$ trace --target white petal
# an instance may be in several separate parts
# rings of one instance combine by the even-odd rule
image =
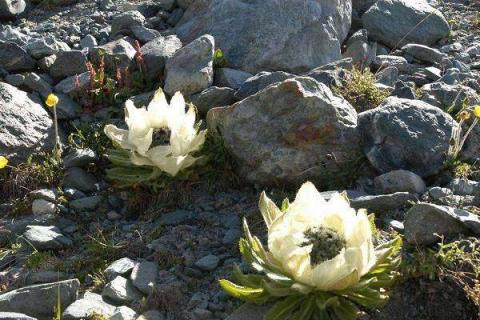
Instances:
[[[185,101],[183,96],[180,92],[176,92],[172,98],[170,102],[170,107],[171,109],[169,113],[168,125],[171,130],[172,128],[172,130],[178,126],[182,123],[185,116]]]
[[[317,289],[328,291],[326,290],[332,290],[337,284],[341,280],[345,278],[352,273],[355,269],[353,265],[348,263],[347,258],[348,249],[343,251],[334,258],[326,261],[318,265],[313,268],[312,281]]]
[[[164,92],[160,89],[158,89],[148,107],[149,120],[151,126],[158,129],[160,128],[164,128],[168,126],[168,113],[170,109],[165,96]]]
[[[269,199],[265,192],[262,192],[260,197],[259,206],[262,215],[264,219],[266,225],[268,229],[269,229],[272,223],[278,218],[283,215],[283,213],[276,205],[271,199]]]
[[[177,175],[179,171],[180,171],[194,164],[197,159],[191,156],[173,156],[171,150],[170,146],[159,146],[153,148],[147,152],[147,155],[154,164],[157,167],[163,171],[173,176]]]
[[[130,160],[134,165],[141,166],[154,166],[153,162],[147,157],[141,155],[135,152],[132,152],[131,156],[130,154]]]
[[[113,125],[106,125],[104,128],[104,133],[114,142],[118,144],[122,148],[127,150],[131,150],[135,148],[135,146],[129,143],[128,140],[128,131],[126,130],[120,129]]]

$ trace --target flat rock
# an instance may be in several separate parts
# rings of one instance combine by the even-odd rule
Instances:
[[[218,131],[224,140],[226,148],[235,157],[240,175],[250,182],[262,185],[289,184],[298,184],[311,179],[320,187],[332,187],[344,184],[341,176],[346,177],[346,171],[354,168],[353,162],[361,158],[360,137],[357,130],[357,114],[354,108],[342,98],[335,96],[327,86],[307,77],[298,77],[275,84],[258,93],[228,107],[211,109],[206,117],[212,133]]]
[[[129,258],[125,257],[120,259],[119,259],[110,264],[105,270],[104,273],[108,280],[109,279],[113,279],[117,276],[121,275],[125,275],[131,271],[135,266],[136,262]]]
[[[375,189],[378,194],[386,193],[405,192],[415,193],[420,194],[426,191],[426,187],[425,183],[421,177],[414,173],[406,170],[395,170],[374,178],[374,183]]]
[[[64,236],[56,226],[27,226],[27,229],[23,235],[23,236],[35,249],[40,250],[57,250],[69,247],[72,245],[72,240]]]
[[[245,80],[243,84],[239,87],[235,94],[235,96],[238,100],[242,100],[258,92],[275,83],[283,81],[293,77],[294,79],[295,75],[281,71],[271,72],[263,71]]]
[[[83,73],[87,71],[86,66],[87,58],[86,54],[82,51],[78,50],[73,50],[69,51],[62,51],[56,54],[56,58],[54,63],[50,68],[49,72],[52,77],[59,80],[70,76],[74,76]]]
[[[7,71],[12,72],[31,71],[35,66],[35,62],[25,50],[21,48],[18,44],[11,42],[6,42],[0,41],[0,67]]]
[[[143,293],[148,295],[154,290],[156,282],[158,275],[158,265],[153,262],[145,261],[138,263],[133,269],[130,278],[134,286]]]
[[[80,286],[78,279],[71,279],[58,282],[28,286],[5,293],[0,295],[0,311],[4,311],[24,313],[33,317],[48,318],[52,318],[54,314],[53,311],[57,303],[59,297],[62,306],[67,306],[76,300]]]
[[[134,301],[138,301],[144,296],[136,288],[132,283],[131,280],[125,278],[121,276],[117,276],[110,282],[105,286],[102,292],[102,296],[116,303],[120,304],[129,303]]]
[[[187,43],[204,34],[210,34],[215,37],[218,47],[222,49],[229,64],[232,68],[244,70],[253,74],[266,70],[274,71],[281,70],[292,72],[303,72],[324,64],[337,60],[341,57],[340,46],[350,29],[352,0],[283,0],[281,5],[274,1],[197,0],[190,5],[176,27],[176,32],[182,41]]]
[[[365,209],[372,213],[388,213],[397,210],[402,209],[409,206],[412,201],[416,201],[418,199],[414,195],[407,192],[397,192],[392,194],[372,195],[362,196],[350,199],[350,203],[353,208],[358,209]]]
[[[233,89],[225,87],[220,87],[212,86],[199,93],[192,95],[189,99],[191,103],[195,105],[200,113],[205,114],[211,109],[215,107],[220,107],[230,105],[237,101],[234,96],[235,92]]]

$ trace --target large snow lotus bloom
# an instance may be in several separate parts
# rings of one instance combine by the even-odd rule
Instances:
[[[322,290],[341,290],[353,285],[375,265],[376,261],[375,251],[373,245],[372,229],[365,210],[361,210],[357,214],[341,194],[336,194],[327,202],[320,194],[312,183],[307,182],[300,189],[295,200],[284,213],[277,208],[263,192],[260,208],[268,227],[268,247],[272,255],[282,264],[282,268],[298,282]]]
[[[225,280],[220,281],[221,286],[231,295],[246,301],[260,303],[278,300],[265,317],[266,320],[281,319],[319,319],[323,320],[336,319],[355,319],[360,312],[358,306],[369,308],[378,307],[387,300],[386,289],[393,284],[399,262],[398,252],[401,244],[400,239],[396,239],[380,248],[375,249],[373,245],[372,223],[364,210],[355,211],[341,194],[335,194],[328,201],[323,198],[312,183],[307,182],[298,191],[295,201],[290,204],[286,200],[281,210],[262,192],[259,205],[268,230],[268,251],[264,248],[259,239],[251,235],[246,221],[244,221],[245,238],[240,240],[240,249],[244,258],[253,268],[264,275],[244,275],[237,267],[234,272],[234,278],[238,284]]]
[[[126,104],[125,120],[129,130],[124,130],[111,125],[105,126],[105,133],[123,149],[130,151],[130,161],[133,165],[152,167],[173,176],[177,175],[180,171],[193,165],[197,159],[190,154],[199,150],[205,141],[206,131],[199,131],[195,123],[195,109],[191,106],[187,111],[184,99],[180,93],[176,93],[169,104],[162,90],[158,90],[147,108],[136,108],[130,99]]]

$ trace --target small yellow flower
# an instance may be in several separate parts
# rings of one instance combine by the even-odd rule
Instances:
[[[476,117],[479,118],[480,118],[480,105],[476,105],[474,108],[473,112]]]
[[[54,107],[58,104],[59,100],[59,99],[55,94],[51,93],[52,94],[49,94],[45,102],[48,107]]]
[[[4,169],[8,164],[8,159],[3,156],[0,156],[0,169]]]

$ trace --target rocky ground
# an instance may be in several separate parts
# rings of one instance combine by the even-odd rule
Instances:
[[[133,1],[91,0],[0,0],[0,155],[9,158],[9,166],[0,171],[0,319],[228,319],[262,319],[264,309],[242,304],[222,292],[216,280],[229,277],[234,263],[247,270],[238,251],[242,217],[247,217],[255,233],[263,237],[265,232],[257,203],[262,189],[279,203],[307,180],[312,180],[328,199],[331,190],[346,191],[353,207],[375,213],[380,239],[402,234],[405,240],[401,278],[388,304],[381,311],[368,311],[361,319],[409,319],[464,320],[480,319],[480,253],[478,237],[480,233],[480,126],[474,127],[458,157],[447,157],[453,131],[459,126],[461,112],[480,104],[480,2],[474,0],[424,1],[406,0],[367,0],[351,1],[295,0],[234,1],[226,0],[137,0]],[[205,148],[211,158],[198,174],[181,181],[167,180],[153,188],[139,186],[122,188],[118,182],[106,180],[105,171],[110,165],[105,153],[113,146],[103,133],[104,124],[122,122],[124,101],[131,98],[138,107],[146,105],[159,86],[170,96],[178,90],[194,105],[211,134]],[[42,103],[51,91],[61,99],[57,109],[64,152],[60,162],[51,153],[55,141],[52,110]],[[474,115],[462,122],[464,133],[473,121]]]

